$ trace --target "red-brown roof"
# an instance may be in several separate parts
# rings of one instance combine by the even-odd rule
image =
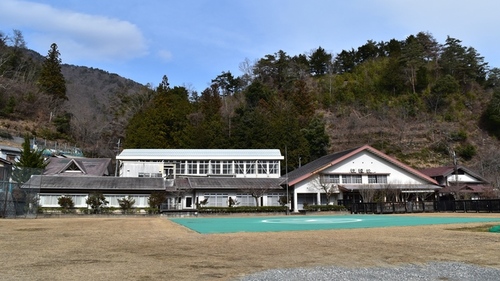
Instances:
[[[401,168],[431,184],[438,185],[438,184],[435,180],[419,171],[414,169],[391,157],[368,145],[365,145],[360,147],[324,156],[301,167],[291,172],[284,176],[288,181],[288,185],[293,185],[306,179],[320,172],[329,167],[339,163],[365,150],[370,152]]]

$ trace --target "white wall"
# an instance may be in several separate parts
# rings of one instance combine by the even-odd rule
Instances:
[[[448,185],[452,184],[458,180],[460,182],[478,183],[482,181],[480,181],[473,177],[468,174],[459,174],[458,176],[454,174],[447,176],[447,181]]]
[[[363,169],[363,183],[368,183],[366,171],[377,174],[384,173],[388,174],[388,184],[425,184],[426,182],[422,179],[393,164],[366,151],[364,151],[344,161],[338,165],[333,166],[324,170],[323,173],[338,173],[347,174],[351,173],[351,169],[354,169],[357,174],[359,169]]]
[[[163,162],[138,162],[124,161],[120,170],[120,177],[138,177],[140,173],[146,173],[155,174],[159,173],[163,175],[164,171],[164,166]]]
[[[40,196],[39,205],[42,207],[61,207],[58,203],[58,198],[62,196],[69,196],[72,198],[76,208],[85,208],[89,206],[85,203],[88,197],[88,194],[45,194],[41,193]],[[135,202],[133,206],[135,208],[142,208],[149,207],[147,201],[150,195],[141,194],[137,195],[131,194],[129,198],[134,198]],[[128,195],[104,194],[105,198],[109,202],[105,207],[114,207],[119,208],[118,199],[122,199]]]

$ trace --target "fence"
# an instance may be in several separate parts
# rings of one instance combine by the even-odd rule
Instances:
[[[0,185],[0,218],[32,217],[36,217],[38,209],[38,197],[39,189],[31,188],[24,188],[22,189],[15,185],[8,182],[2,182]]]
[[[412,202],[388,202],[366,203],[360,203],[338,202],[343,205],[352,213],[371,213],[375,214],[396,213],[406,213],[429,212],[500,212],[500,199],[485,199],[481,200],[459,200]]]

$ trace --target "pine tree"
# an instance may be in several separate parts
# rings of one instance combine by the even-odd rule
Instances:
[[[24,141],[22,147],[22,152],[20,158],[18,162],[14,164],[13,177],[14,181],[18,183],[23,183],[29,180],[32,175],[38,174],[42,174],[43,170],[47,164],[44,160],[44,158],[41,151],[37,151],[31,148],[30,144],[30,140],[28,136],[25,136]]]
[[[60,54],[57,48],[57,44],[53,43],[50,49],[46,58],[43,63],[38,82],[38,85],[41,91],[51,96],[58,101],[68,100],[66,93],[66,84],[65,79],[61,71],[61,63]]]

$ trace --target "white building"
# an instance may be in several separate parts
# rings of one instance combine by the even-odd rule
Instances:
[[[331,195],[329,203],[361,201],[363,191],[377,190],[391,188],[406,193],[432,193],[440,188],[437,182],[428,176],[367,145],[361,147],[339,152],[322,157],[303,166],[289,173],[283,177],[293,195],[293,211],[298,212],[306,204],[319,205],[326,204],[327,191]]]
[[[169,195],[168,200],[168,208],[185,209],[191,209],[196,208],[196,204],[202,203],[210,207],[226,207],[233,202],[239,206],[279,206],[279,196],[285,196],[284,190],[280,185],[281,162],[284,158],[279,149],[125,149],[117,157],[120,177],[144,177],[163,178]]]
[[[215,177],[262,178],[280,178],[280,163],[284,158],[278,149],[125,149],[117,157],[119,164],[119,177],[163,177],[167,179],[179,177]]]

